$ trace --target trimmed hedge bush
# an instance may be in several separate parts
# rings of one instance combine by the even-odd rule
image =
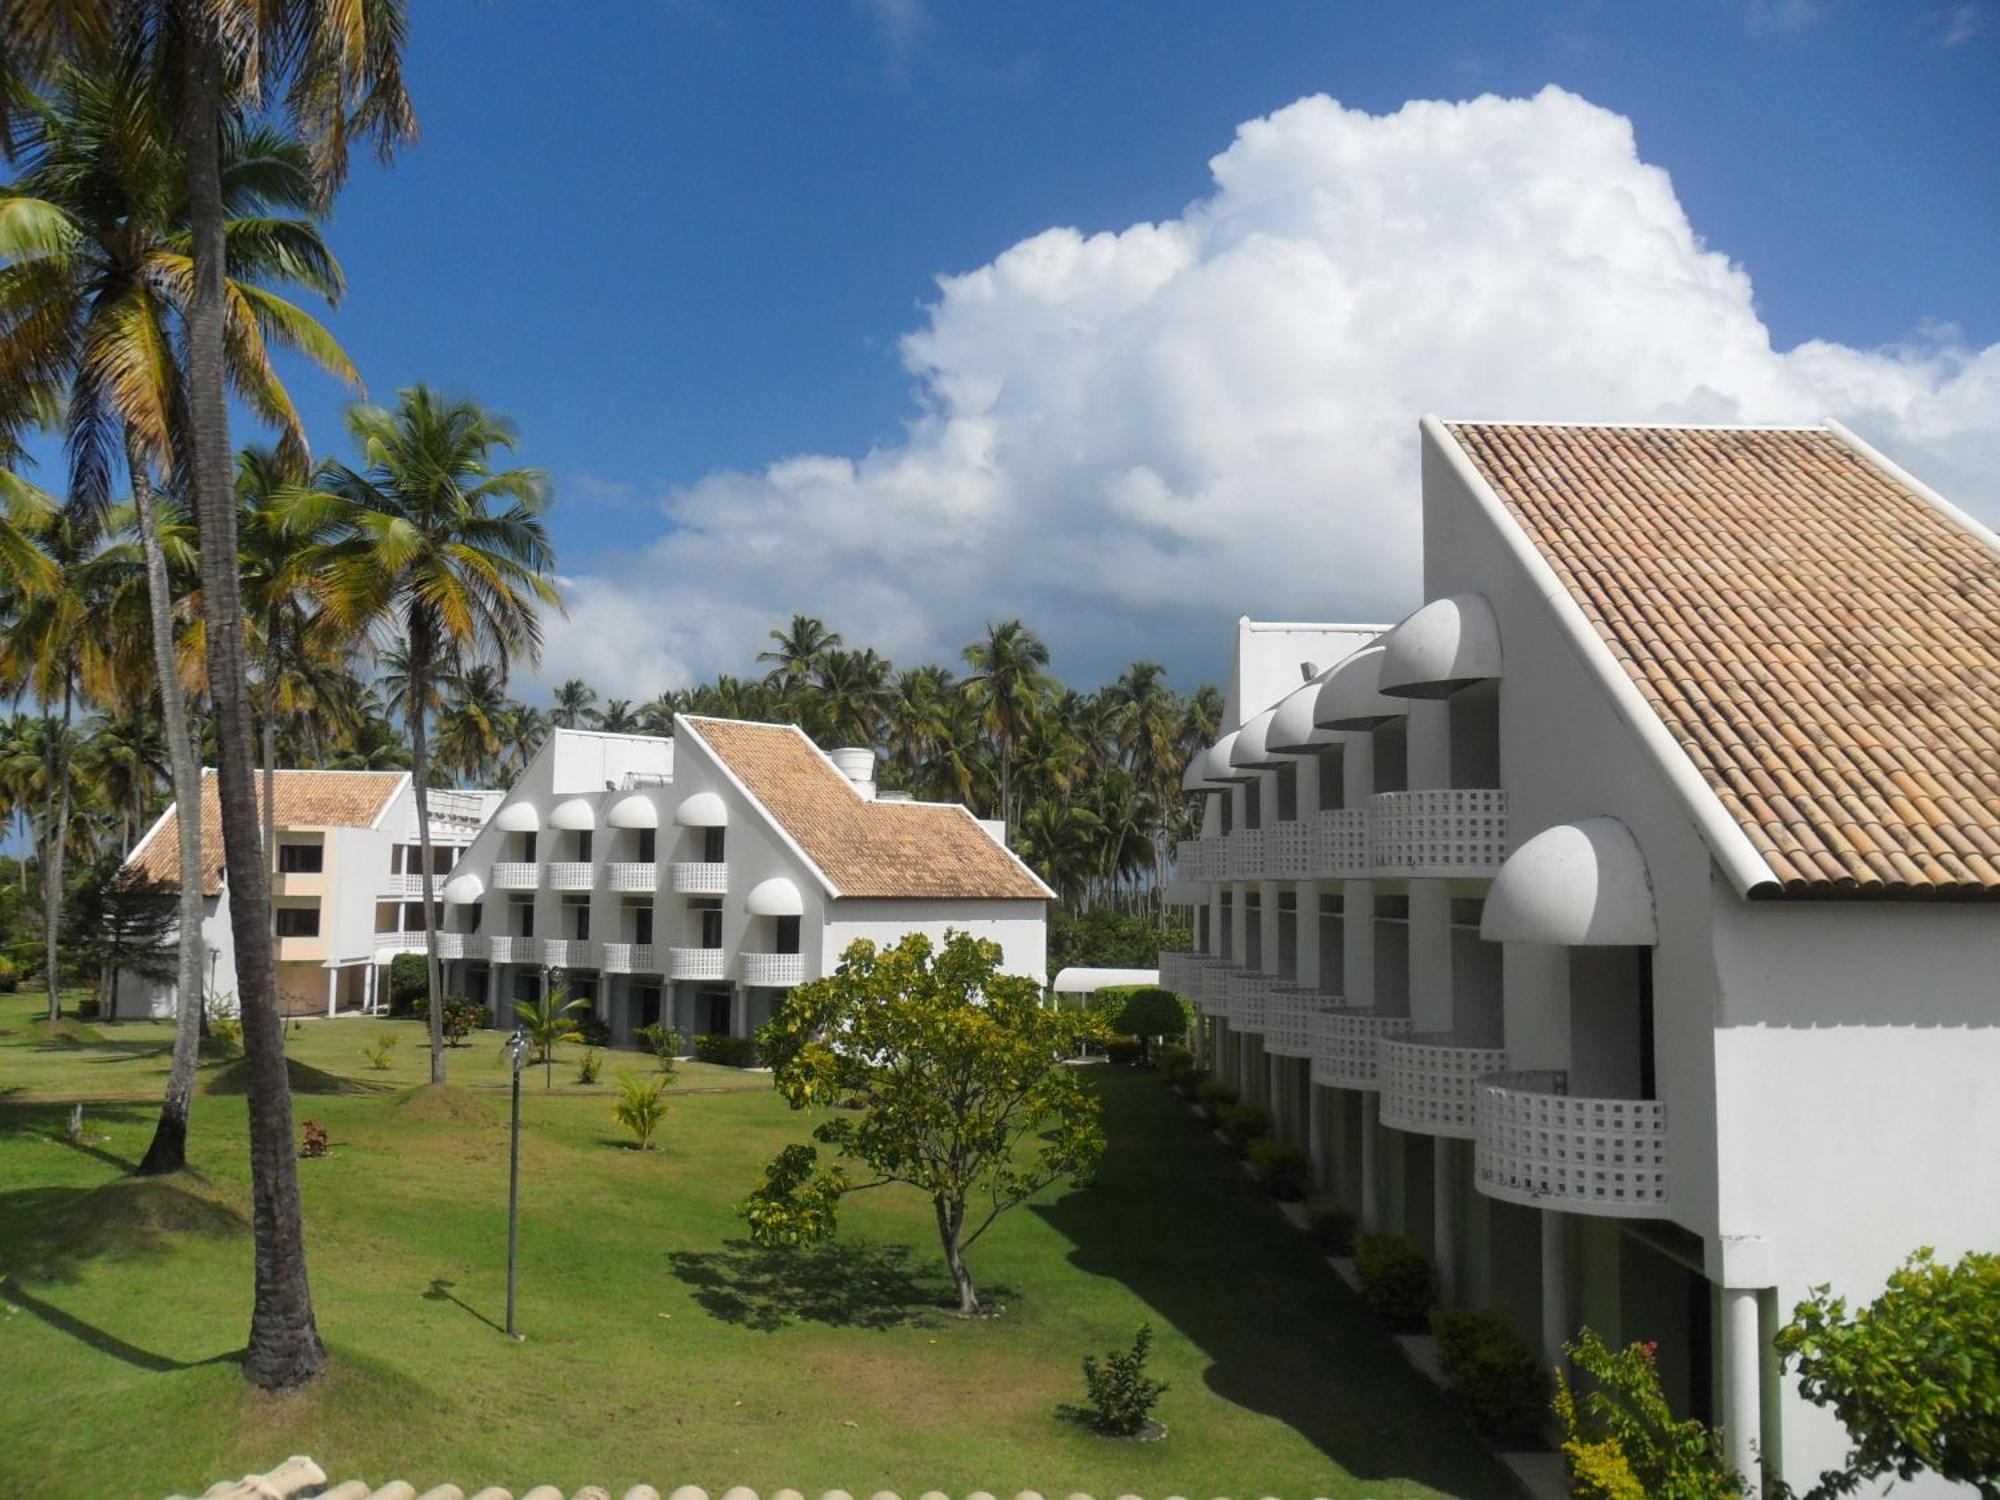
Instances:
[[[1185,1046],[1170,1044],[1160,1048],[1155,1057],[1155,1064],[1171,1085],[1180,1086],[1188,1076],[1197,1071],[1193,1052]]]
[[[412,1015],[421,1001],[427,1003],[428,989],[427,955],[421,953],[396,954],[391,960],[388,977],[389,1005],[391,1015]]]
[[[756,1039],[749,1037],[734,1037],[722,1034],[698,1034],[692,1040],[694,1057],[701,1062],[725,1066],[745,1068],[755,1066],[759,1059]]]
[[[1307,1214],[1307,1232],[1317,1246],[1331,1256],[1347,1256],[1353,1253],[1358,1225],[1356,1217],[1351,1211],[1336,1203],[1323,1203],[1311,1207]]]
[[[1440,1362],[1452,1392],[1478,1429],[1492,1438],[1516,1438],[1535,1434],[1548,1414],[1552,1386],[1535,1350],[1503,1315],[1487,1310],[1438,1310],[1430,1313],[1430,1326],[1437,1339]]]
[[[1412,1241],[1397,1235],[1362,1235],[1355,1243],[1355,1267],[1363,1301],[1376,1315],[1396,1328],[1420,1328],[1436,1299],[1435,1276],[1430,1262]]]
[[[1128,1066],[1138,1064],[1144,1057],[1144,1043],[1136,1036],[1116,1035],[1109,1038],[1104,1043],[1108,1060],[1111,1064]]]
[[[1311,1164],[1308,1152],[1290,1142],[1270,1137],[1253,1141],[1249,1148],[1249,1159],[1259,1180],[1274,1197],[1281,1201],[1301,1201],[1310,1189]]]
[[[1154,1037],[1171,1040],[1186,1035],[1190,1027],[1189,1007],[1173,992],[1159,987],[1143,987],[1131,992],[1113,1022],[1117,1031],[1140,1039],[1142,1051]]]
[[[1201,1083],[1197,1090],[1197,1101],[1206,1117],[1213,1123],[1219,1122],[1222,1112],[1238,1103],[1238,1094],[1234,1089],[1219,1081],[1210,1079]]]
[[[1220,1127],[1231,1148],[1239,1157],[1247,1155],[1253,1143],[1272,1135],[1273,1121],[1268,1111],[1256,1105],[1239,1104],[1225,1109],[1221,1112]]]

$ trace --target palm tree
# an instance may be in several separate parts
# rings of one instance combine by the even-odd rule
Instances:
[[[804,699],[806,726],[815,735],[834,744],[872,747],[879,743],[893,696],[891,682],[892,664],[870,648],[853,651],[829,649],[822,654],[812,683]]]
[[[768,634],[775,647],[758,653],[757,662],[771,664],[765,680],[786,704],[794,704],[812,681],[825,655],[843,645],[841,634],[829,630],[820,619],[795,613],[786,629],[772,629]]]
[[[638,721],[641,732],[662,737],[672,737],[675,716],[687,707],[688,696],[685,692],[669,691],[657,695],[638,710]]]
[[[551,729],[550,717],[541,710],[530,706],[512,703],[505,713],[503,727],[504,753],[503,776],[518,775],[539,750]]]
[[[327,769],[346,770],[400,770],[409,768],[410,752],[402,731],[392,722],[376,714],[364,713],[354,725],[346,731],[325,762]]]
[[[551,1088],[555,1047],[561,1043],[582,1040],[583,1034],[578,1028],[575,1013],[589,1008],[589,1002],[580,996],[572,998],[567,985],[559,980],[548,981],[542,1001],[523,1000],[516,1003],[516,1024],[536,1049],[535,1060],[543,1062],[545,1069],[545,1088]]]
[[[1134,662],[1108,691],[1114,705],[1110,719],[1119,749],[1141,786],[1161,810],[1176,802],[1183,763],[1180,747],[1182,707],[1178,696],[1166,682],[1164,668],[1156,662]],[[1167,833],[1163,822],[1155,824],[1153,865],[1155,885],[1163,884],[1167,851]],[[1166,908],[1162,904],[1159,915],[1164,922]]]
[[[450,681],[447,707],[438,720],[438,761],[473,784],[483,784],[494,761],[500,756],[509,723],[508,714],[516,708],[508,702],[499,672],[491,663],[480,662]]]
[[[108,804],[117,811],[120,853],[128,852],[146,827],[160,784],[170,779],[167,754],[158,717],[146,705],[125,714],[98,713],[85,725],[84,774],[103,787]]]
[[[991,737],[999,760],[999,816],[1010,823],[1013,819],[1012,768],[1014,746],[1039,714],[1051,682],[1044,670],[1050,661],[1048,647],[1017,618],[989,627],[986,640],[966,646],[963,655],[971,673],[963,683],[968,700],[979,712],[985,730]]]
[[[426,725],[436,669],[445,655],[463,662],[491,659],[504,675],[513,659],[538,657],[541,634],[538,604],[559,608],[559,596],[548,575],[554,560],[541,517],[546,504],[546,481],[539,470],[495,468],[492,457],[515,446],[512,426],[467,400],[444,398],[424,385],[401,391],[395,411],[363,406],[350,410],[349,428],[363,451],[363,469],[328,464],[319,485],[344,506],[324,581],[333,615],[345,624],[400,643],[405,651],[407,712],[423,869],[433,868],[427,794],[429,764]],[[426,922],[432,1083],[443,1084],[445,1069],[436,922]]]
[[[1015,832],[1020,856],[1058,893],[1065,904],[1075,906],[1087,896],[1089,882],[1098,868],[1100,826],[1094,812],[1079,806],[1066,806],[1050,799],[1032,803],[1025,811]]]
[[[561,683],[555,691],[553,708],[549,717],[555,727],[573,729],[582,727],[590,721],[597,694],[584,680],[572,678]]]
[[[628,734],[637,733],[641,722],[629,699],[615,698],[607,701],[603,709],[594,716],[593,722],[596,729],[606,733]]]

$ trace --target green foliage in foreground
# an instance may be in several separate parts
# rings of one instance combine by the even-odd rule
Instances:
[[[1111,1351],[1100,1360],[1096,1355],[1085,1355],[1082,1364],[1089,1424],[1098,1432],[1116,1436],[1134,1436],[1144,1431],[1161,1396],[1169,1389],[1168,1384],[1150,1378],[1145,1372],[1153,1337],[1150,1325],[1141,1325],[1128,1352]]]
[[[1572,1495],[1581,1500],[1741,1500],[1747,1486],[1723,1456],[1717,1437],[1698,1420],[1675,1418],[1663,1393],[1651,1343],[1635,1343],[1616,1351],[1588,1327],[1565,1349],[1570,1361],[1591,1383],[1580,1396],[1564,1371],[1558,1370],[1554,1409],[1563,1431],[1562,1450],[1570,1466]]]

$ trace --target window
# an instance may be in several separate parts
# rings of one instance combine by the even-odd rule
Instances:
[[[323,871],[324,845],[320,843],[287,843],[278,845],[278,868],[281,873],[319,873]]]
[[[654,863],[656,859],[656,829],[640,829],[637,835],[637,863]]]
[[[467,931],[475,934],[480,931],[483,918],[483,903],[475,902],[470,905],[468,914]]]
[[[719,827],[710,827],[703,830],[703,861],[710,863],[721,863],[725,861],[725,841],[726,829]]]
[[[534,905],[531,901],[513,903],[518,913],[518,935],[525,938],[534,937]]]
[[[795,954],[800,953],[801,919],[798,915],[778,916],[774,921],[774,951],[783,954]]]
[[[579,900],[565,900],[564,905],[571,929],[570,937],[580,941],[587,941],[590,936],[590,909],[588,899]]]
[[[318,936],[320,931],[320,912],[318,906],[278,907],[274,912],[276,936],[281,938],[292,937],[309,938]]]
[[[521,863],[534,863],[537,858],[537,834],[533,831],[529,831],[521,835],[522,842],[521,851]]]
[[[1288,763],[1279,768],[1275,776],[1276,799],[1276,816],[1279,821],[1294,821],[1298,816],[1298,769],[1296,763]]]
[[[593,856],[593,833],[589,830],[581,830],[576,833],[576,861],[582,863],[589,863]]]
[[[654,909],[649,905],[642,905],[634,908],[634,941],[641,945],[649,945],[653,943]]]
[[[1243,786],[1244,804],[1244,828],[1253,829],[1262,826],[1262,818],[1261,777],[1254,777]]]
[[[705,949],[717,949],[723,947],[722,932],[722,911],[718,904],[697,909],[700,928],[700,946]]]

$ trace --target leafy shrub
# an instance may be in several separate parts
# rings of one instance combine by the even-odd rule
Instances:
[[[1565,1349],[1570,1359],[1590,1380],[1590,1387],[1579,1398],[1565,1372],[1558,1371],[1553,1408],[1563,1431],[1563,1452],[1570,1468],[1572,1495],[1582,1500],[1742,1500],[1746,1486],[1724,1457],[1714,1435],[1698,1419],[1676,1420],[1662,1392],[1655,1360],[1657,1345],[1638,1343],[1613,1351],[1588,1327]]]
[[[653,1024],[636,1029],[633,1040],[657,1058],[662,1075],[671,1077],[676,1070],[676,1061],[682,1050],[681,1036],[674,1028]]]
[[[1293,1143],[1272,1136],[1251,1141],[1248,1149],[1249,1159],[1258,1179],[1275,1198],[1281,1201],[1301,1201],[1310,1189],[1311,1165],[1308,1153]]]
[[[1085,1355],[1082,1365],[1086,1394],[1085,1418],[1094,1430],[1110,1435],[1133,1436],[1145,1431],[1152,1410],[1169,1386],[1145,1376],[1144,1369],[1150,1353],[1152,1337],[1149,1325],[1140,1326],[1130,1351],[1106,1353],[1101,1363],[1096,1355]]]
[[[1050,978],[1068,967],[1150,968],[1157,964],[1160,951],[1184,951],[1194,947],[1192,931],[1184,925],[1169,925],[1163,930],[1151,915],[1118,911],[1113,907],[1099,906],[1083,912],[1071,912],[1058,905],[1049,913],[1047,946]]]
[[[614,1117],[634,1135],[636,1150],[651,1150],[651,1138],[666,1115],[667,1106],[662,1094],[667,1079],[657,1075],[643,1081],[630,1075],[621,1075],[618,1081],[619,1096],[614,1106]]]
[[[611,1044],[611,1034],[607,1023],[594,1009],[588,1007],[572,1015],[572,1027],[586,1047],[605,1048]]]
[[[492,1018],[489,1010],[462,996],[449,996],[441,1001],[441,1028],[446,1044],[453,1047],[462,1046],[472,1030],[490,1027]]]
[[[587,1046],[578,1063],[577,1084],[582,1085],[595,1085],[601,1076],[602,1064],[601,1054],[595,1047]]]
[[[1197,1090],[1197,1100],[1205,1116],[1213,1123],[1219,1121],[1223,1111],[1237,1103],[1238,1097],[1236,1090],[1217,1080],[1210,1079],[1200,1084]]]
[[[0,956],[0,993],[12,993],[18,991],[21,981],[21,969],[12,959]]]
[[[1504,1316],[1488,1310],[1436,1310],[1430,1314],[1431,1328],[1438,1341],[1439,1359],[1449,1386],[1477,1428],[1492,1438],[1514,1438],[1534,1434],[1548,1410],[1550,1383],[1537,1352]]]
[[[1190,1026],[1188,1008],[1178,995],[1164,988],[1144,987],[1134,991],[1126,999],[1113,1023],[1117,1032],[1140,1038],[1142,1054],[1153,1038],[1174,1039],[1186,1035]]]
[[[1421,1326],[1435,1299],[1435,1278],[1430,1262],[1412,1241],[1397,1235],[1362,1235],[1355,1242],[1355,1269],[1364,1303],[1379,1317],[1394,1327],[1411,1328]]]
[[[302,1158],[321,1158],[328,1155],[330,1142],[326,1128],[311,1120],[304,1120],[301,1126],[302,1139],[300,1153]]]
[[[1786,1367],[1797,1364],[1801,1392],[1816,1405],[1831,1407],[1846,1428],[1852,1445],[1842,1469],[1821,1478],[1832,1493],[1852,1492],[1889,1473],[1906,1480],[1927,1472],[1978,1488],[1982,1496],[2000,1495],[2000,1254],[1973,1251],[1951,1266],[1937,1264],[1932,1250],[1924,1247],[1893,1272],[1881,1297],[1850,1315],[1846,1301],[1820,1285],[1798,1308],[1775,1342]]]
[[[1141,1061],[1144,1054],[1144,1042],[1136,1036],[1115,1035],[1106,1040],[1105,1047],[1109,1062],[1116,1065],[1133,1065]]]
[[[1351,1211],[1336,1203],[1324,1203],[1313,1206],[1307,1213],[1306,1230],[1315,1244],[1329,1255],[1346,1256],[1353,1253],[1358,1225],[1356,1217]]]
[[[694,1054],[699,1061],[718,1065],[745,1068],[755,1066],[758,1061],[758,1048],[755,1038],[710,1033],[697,1035],[693,1039]]]
[[[1176,1044],[1167,1044],[1158,1049],[1154,1059],[1155,1064],[1169,1083],[1178,1087],[1197,1071],[1194,1055],[1187,1047]]]
[[[102,1001],[94,994],[80,999],[75,1008],[75,1017],[80,1020],[91,1020],[99,1018],[103,1011]]]
[[[1233,1152],[1240,1157],[1247,1156],[1252,1144],[1272,1134],[1273,1122],[1268,1111],[1257,1105],[1239,1104],[1224,1108],[1220,1115],[1220,1127]]]
[[[225,1058],[232,1057],[241,1051],[242,1029],[240,1018],[232,1012],[211,1006],[206,1021],[206,1034],[200,1041],[199,1050],[203,1055]]]
[[[399,1043],[400,1037],[393,1031],[383,1031],[378,1037],[377,1044],[372,1047],[364,1046],[363,1051],[374,1070],[385,1071],[390,1068],[393,1050]]]
[[[390,1012],[392,1016],[413,1015],[428,999],[428,974],[427,955],[420,953],[394,954],[389,965],[388,984]]]

